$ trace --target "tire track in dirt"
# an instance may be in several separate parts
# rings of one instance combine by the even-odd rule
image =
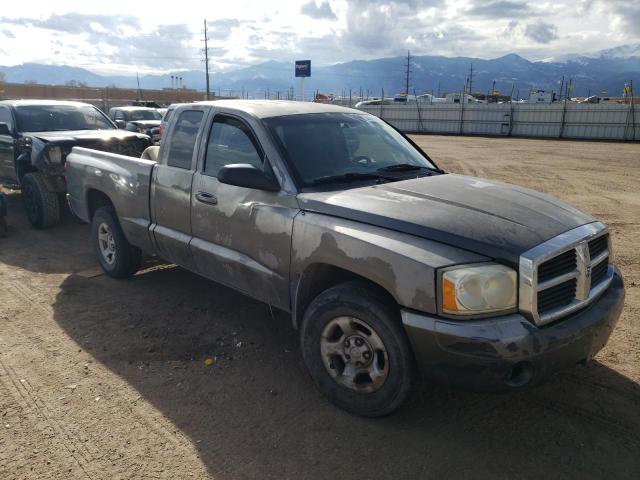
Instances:
[[[93,438],[84,431],[73,433],[64,427],[63,423],[54,418],[58,415],[49,408],[44,400],[40,399],[25,377],[3,362],[1,366],[5,372],[5,376],[10,379],[11,387],[19,396],[14,395],[21,405],[54,431],[58,442],[63,446],[59,451],[65,451],[87,478],[103,478],[103,469],[99,468],[104,456]],[[65,342],[74,342],[61,332],[44,336],[35,331],[34,324],[48,322],[54,315],[54,309],[42,298],[47,298],[47,292],[41,291],[39,287],[29,285],[15,278],[9,282],[6,291],[9,297],[8,302],[0,302],[7,306],[15,305],[22,310],[22,315],[28,314],[34,321],[20,323],[20,329],[16,328],[11,321],[5,322],[5,330],[13,339],[26,338],[30,344],[38,345],[40,349],[59,349]],[[179,429],[172,429],[138,406],[139,394],[135,400],[127,405],[127,412],[133,416],[133,421],[141,426],[147,437],[154,433],[159,444],[171,444],[175,450],[183,450],[190,441]],[[146,462],[135,465],[129,464],[128,475],[132,474],[131,467],[136,470],[136,478],[145,478],[153,473],[146,471],[151,467]],[[62,335],[64,340],[56,339],[54,335]],[[81,436],[78,441],[75,436]]]

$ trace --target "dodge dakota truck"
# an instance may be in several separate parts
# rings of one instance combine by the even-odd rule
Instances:
[[[91,240],[103,271],[115,278],[131,277],[139,268],[145,251],[290,313],[294,327],[299,329],[303,363],[320,390],[336,405],[363,416],[381,416],[396,410],[407,397],[417,372],[453,386],[489,390],[510,390],[538,384],[556,372],[590,359],[605,345],[623,308],[624,284],[614,265],[610,234],[605,224],[547,195],[500,182],[446,173],[407,137],[374,116],[356,110],[316,103],[225,100],[177,106],[155,161],[75,147],[67,161],[68,202],[77,216],[91,224]]]
[[[121,131],[96,107],[86,103],[46,100],[8,100],[0,102],[0,182],[9,185],[19,186],[24,200],[28,219],[37,228],[49,227],[58,223],[60,215],[60,196],[65,194],[64,166],[65,159],[73,146],[81,145],[94,149],[139,156],[150,143],[149,137],[138,133]]]

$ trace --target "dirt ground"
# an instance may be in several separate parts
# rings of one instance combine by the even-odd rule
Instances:
[[[330,406],[316,390],[303,368],[295,331],[291,329],[288,317],[246,297],[173,266],[151,265],[132,279],[119,282],[102,275],[87,242],[88,228],[68,217],[61,227],[39,232],[28,228],[19,195],[9,194],[9,237],[0,242],[0,479],[99,479],[202,478],[229,479],[518,478],[640,478],[640,243],[640,144],[420,136],[415,140],[446,170],[513,182],[548,192],[583,209],[611,225],[617,260],[628,285],[625,311],[609,343],[590,365],[576,367],[535,390],[501,395],[467,393],[421,382],[405,408],[391,417],[375,420],[354,417]]]

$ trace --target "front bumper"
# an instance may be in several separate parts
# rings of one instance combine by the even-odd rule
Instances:
[[[584,309],[553,324],[538,327],[518,313],[494,318],[471,321],[453,321],[408,310],[402,310],[402,320],[413,348],[419,369],[426,376],[448,385],[477,390],[497,391],[523,387],[540,383],[552,375],[576,364],[588,360],[604,347],[622,311],[625,294],[622,277],[616,269],[611,285],[600,298]]]

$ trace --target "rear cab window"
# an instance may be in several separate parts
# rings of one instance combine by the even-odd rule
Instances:
[[[187,110],[181,112],[173,129],[169,141],[169,150],[167,160],[167,165],[173,167],[185,169],[191,169],[192,161],[198,133],[205,112],[197,110]]]

